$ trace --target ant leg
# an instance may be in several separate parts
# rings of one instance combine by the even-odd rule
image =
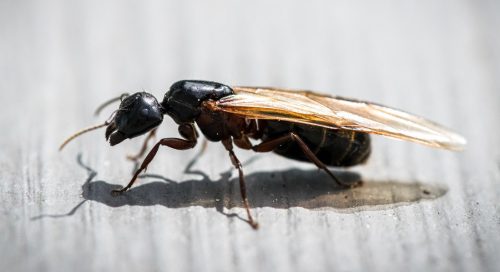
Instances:
[[[141,165],[139,169],[137,170],[127,186],[119,190],[113,190],[112,193],[116,195],[116,194],[120,194],[128,190],[132,186],[139,175],[142,171],[146,170],[149,164],[154,158],[160,146],[167,146],[177,150],[184,150],[192,148],[196,145],[196,142],[183,139],[175,138],[164,138],[159,141],[152,149],[148,154]]]
[[[155,137],[156,135],[157,127],[150,132],[144,141],[143,145],[137,155],[129,155],[128,154],[127,159],[134,161],[136,161],[138,160],[145,155],[149,141]]]
[[[227,139],[222,141],[222,142],[227,151],[228,150],[231,161],[234,167],[238,170],[239,174],[239,178],[240,192],[243,202],[244,206],[246,210],[248,219],[248,223],[250,224],[253,229],[258,229],[258,224],[253,218],[251,214],[248,200],[246,190],[246,186],[244,178],[244,174],[242,168],[242,166],[240,162],[236,156],[233,150],[233,147],[231,139]]]
[[[188,124],[179,126],[179,131],[183,137],[187,139],[173,138],[166,138],[162,139],[153,147],[144,160],[140,167],[135,173],[130,181],[127,186],[119,190],[113,190],[112,193],[114,195],[118,195],[128,190],[132,186],[139,175],[142,171],[146,170],[149,164],[154,158],[160,146],[167,146],[177,150],[184,150],[192,148],[196,145],[196,131],[192,125]]]
[[[335,182],[341,186],[351,186],[354,184],[343,182],[336,177],[327,167],[323,162],[321,162],[300,137],[296,134],[292,132],[288,134],[281,137],[269,140],[252,147],[252,150],[259,152],[269,152],[273,150],[280,145],[290,141],[293,141],[297,143],[303,152],[305,156],[319,168],[325,171]]]
[[[249,139],[246,135],[243,135],[241,138],[237,139],[238,138],[233,138],[233,141],[236,146],[242,149],[249,150],[251,150],[253,145],[252,144]]]

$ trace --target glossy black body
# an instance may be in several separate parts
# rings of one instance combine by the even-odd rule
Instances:
[[[175,83],[171,86],[169,91],[165,95],[161,104],[163,109],[164,113],[172,117],[175,122],[179,124],[187,123],[191,123],[200,115],[201,111],[200,105],[203,101],[210,100],[216,101],[223,97],[234,93],[230,87],[216,82],[191,80],[183,80]]]
[[[313,126],[286,122],[268,121],[263,123],[264,125],[262,139],[263,141],[276,138],[282,135],[292,132],[298,135],[307,145],[316,156],[325,164],[331,166],[353,166],[365,162],[369,156],[371,151],[370,138],[369,134],[345,130],[336,130]],[[291,141],[277,147],[274,152],[285,157],[296,160],[309,162],[310,161],[296,142]]]
[[[151,95],[144,93],[137,93],[123,101],[113,123],[108,128],[106,136],[111,135],[110,143],[114,145],[127,138],[131,138],[144,133],[160,124],[162,120],[161,114],[167,114],[179,125],[196,123],[208,140],[213,141],[223,141],[228,139],[239,140],[249,137],[262,140],[263,142],[279,138],[293,133],[301,138],[320,161],[329,166],[351,166],[362,163],[370,156],[370,138],[368,134],[341,129],[337,130],[288,122],[257,120],[220,111],[216,111],[205,106],[204,102],[215,101],[235,93],[230,87],[219,83],[207,81],[183,80],[173,84],[160,104]],[[288,158],[301,161],[310,161],[296,142],[290,141],[274,148],[274,152]],[[250,149],[250,146],[238,146]]]

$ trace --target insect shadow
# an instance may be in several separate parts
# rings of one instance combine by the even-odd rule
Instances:
[[[438,185],[423,184],[419,182],[379,181],[366,181],[360,186],[350,189],[346,189],[335,184],[328,175],[317,170],[288,169],[283,171],[261,172],[252,173],[247,176],[248,184],[247,190],[253,207],[270,207],[284,209],[295,207],[310,209],[334,208],[336,212],[348,213],[363,210],[389,209],[399,205],[406,205],[423,200],[429,200],[439,198],[448,192],[445,187]],[[214,208],[219,212],[229,217],[237,217],[244,221],[247,220],[234,213],[226,213],[224,208],[243,207],[239,191],[237,177],[231,178],[232,169],[221,173],[219,180],[212,180],[204,172],[192,169],[197,160],[198,155],[188,164],[184,172],[190,174],[199,175],[202,179],[176,182],[157,174],[144,174],[139,177],[153,181],[133,187],[125,194],[118,196],[112,196],[109,192],[121,186],[101,180],[93,180],[97,175],[96,171],[83,163],[81,153],[77,157],[78,164],[88,172],[88,177],[82,187],[82,195],[85,199],[65,214],[55,215],[41,215],[31,218],[34,220],[49,217],[53,218],[71,216],[87,201],[95,201],[111,207],[131,206],[147,206],[160,205],[170,208],[177,208],[195,206]],[[344,171],[339,171],[334,174],[345,181],[355,182],[360,180],[360,175],[354,172]],[[252,159],[243,164],[251,163]]]

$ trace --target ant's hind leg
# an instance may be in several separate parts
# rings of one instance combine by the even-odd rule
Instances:
[[[314,154],[303,140],[296,134],[292,132],[283,136],[274,139],[268,140],[257,145],[252,147],[252,150],[259,152],[269,152],[273,150],[280,145],[290,141],[293,141],[297,143],[303,152],[305,156],[319,168],[325,171],[335,182],[341,186],[351,187],[356,184],[347,183],[342,181],[336,177],[318,157]]]

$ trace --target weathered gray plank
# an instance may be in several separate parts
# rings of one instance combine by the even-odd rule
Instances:
[[[162,1],[86,1],[71,3],[64,1],[0,1],[0,90],[2,135],[0,141],[0,266],[2,271],[134,270],[149,271],[257,271],[388,271],[480,271],[498,271],[500,243],[500,185],[500,129],[500,66],[499,5],[497,1],[382,1],[372,2],[316,1],[312,3],[285,1],[241,3],[223,0],[170,2]],[[380,102],[429,117],[462,132],[469,140],[467,151],[457,154],[375,137],[371,162],[341,174],[349,179],[362,174],[365,186],[347,191],[337,191],[312,165],[286,160],[272,154],[258,155],[238,150],[247,174],[250,200],[262,229],[255,231],[236,217],[222,213],[243,215],[237,183],[225,152],[216,144],[209,145],[206,153],[163,151],[148,171],[149,175],[124,197],[110,198],[108,190],[126,182],[134,165],[124,160],[125,155],[139,148],[141,140],[127,142],[117,148],[108,148],[101,133],[84,136],[61,154],[56,151],[59,143],[68,133],[106,117],[92,118],[91,113],[97,104],[124,91],[149,90],[160,98],[173,81],[189,78],[210,79],[230,84],[275,86],[312,89]],[[166,120],[160,135],[177,135],[173,122]]]

